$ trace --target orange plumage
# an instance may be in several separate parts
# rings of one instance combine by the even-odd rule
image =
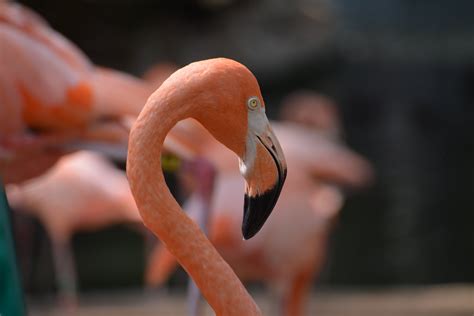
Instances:
[[[276,165],[281,176],[278,180],[279,188],[283,184],[286,165],[279,145],[269,126],[263,108],[248,110],[247,103],[250,98],[257,97],[263,102],[257,81],[248,69],[235,61],[219,58],[194,63],[177,71],[150,97],[132,129],[130,136],[127,172],[132,190],[145,225],[159,237],[191,276],[217,315],[261,315],[260,311],[230,267],[222,258],[193,221],[183,213],[166,186],[161,169],[160,155],[166,135],[178,121],[191,117],[197,120],[218,140],[239,156],[246,168],[244,175],[249,179],[258,178],[262,170],[274,170]],[[256,151],[256,135],[265,139],[265,143],[272,142],[273,147],[264,153]],[[272,192],[273,188],[265,184],[258,183],[258,191],[263,192]],[[268,166],[264,166],[270,153],[276,157]],[[255,184],[249,183],[250,188],[249,192],[254,192]],[[252,168],[256,164],[262,164],[260,168]]]
[[[1,1],[0,6],[0,63],[2,67],[0,74],[0,173],[5,183],[21,181],[38,175],[48,167],[63,153],[62,149],[63,145],[86,140],[112,142],[126,145],[128,131],[120,120],[127,115],[137,116],[152,90],[151,86],[140,80],[113,70],[107,70],[95,67],[81,51],[65,38],[54,30],[37,14],[22,5]],[[46,163],[30,166],[25,168],[26,157],[35,157]],[[103,122],[104,117],[108,122]]]

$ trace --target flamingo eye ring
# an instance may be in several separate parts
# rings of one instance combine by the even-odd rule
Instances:
[[[250,110],[254,110],[260,107],[260,100],[256,97],[250,97],[247,102],[247,105]]]

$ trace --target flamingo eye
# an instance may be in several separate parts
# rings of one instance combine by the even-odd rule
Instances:
[[[256,97],[250,97],[247,103],[248,107],[250,110],[254,110],[260,107],[260,102],[258,98]]]

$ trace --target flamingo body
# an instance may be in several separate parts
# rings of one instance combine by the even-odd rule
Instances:
[[[12,206],[33,214],[42,221],[53,240],[58,241],[68,241],[75,232],[81,230],[95,230],[118,222],[139,222],[140,218],[124,172],[118,169],[101,155],[85,151],[81,151],[60,158],[56,165],[40,177],[25,182],[20,185],[13,185],[7,186],[7,195]]]
[[[63,145],[84,141],[97,141],[125,145],[129,133],[120,120],[127,115],[137,115],[152,90],[148,84],[137,79],[119,72],[95,67],[79,49],[52,28],[37,14],[25,7],[14,3],[0,2],[0,61],[2,68],[0,75],[0,173],[5,183],[18,182],[38,175],[53,164],[65,151]],[[36,156],[41,163],[25,167],[25,161],[32,156]]]

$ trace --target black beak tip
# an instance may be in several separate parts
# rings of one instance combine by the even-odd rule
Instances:
[[[254,236],[255,236],[258,231],[259,230],[250,230],[250,229],[243,226],[242,227],[242,232],[244,240],[248,240]]]
[[[279,160],[274,153],[275,149],[273,146],[273,150],[269,149],[261,139],[257,136],[261,143],[268,151],[274,161],[278,174],[277,182],[273,187],[262,194],[258,194],[255,196],[250,196],[245,193],[244,208],[244,213],[242,225],[242,233],[245,240],[249,239],[256,235],[261,229],[273,210],[279,197],[285,181],[287,173],[286,168],[283,168]]]
[[[245,240],[249,239],[256,235],[260,230],[270,215],[277,202],[281,190],[281,186],[280,184],[260,195],[253,197],[245,194],[244,207],[244,213],[242,225],[242,233]]]

